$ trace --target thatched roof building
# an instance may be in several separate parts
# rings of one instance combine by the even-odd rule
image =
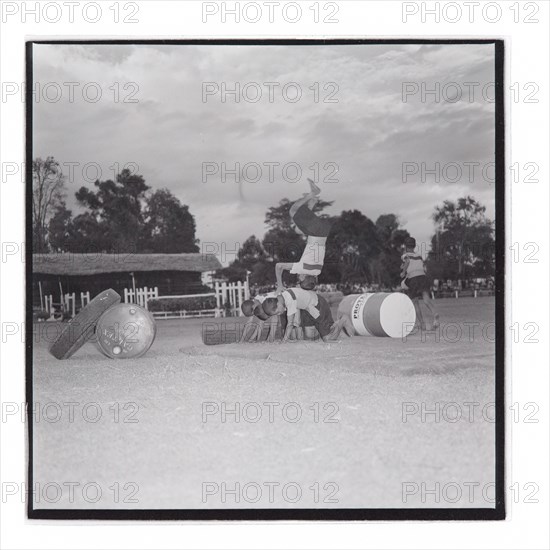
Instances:
[[[59,254],[33,254],[32,259],[33,285],[33,301],[40,304],[39,283],[43,294],[52,294],[57,298],[63,288],[63,293],[89,292],[92,297],[107,288],[112,288],[122,295],[125,288],[140,287],[159,288],[159,295],[195,294],[206,291],[201,282],[201,273],[210,272],[223,268],[216,256],[198,253],[176,254],[139,254],[129,253],[113,254],[93,253],[83,254],[61,253]]]
[[[59,254],[33,254],[32,269],[34,274],[69,276],[86,276],[111,273],[152,272],[164,271],[185,272],[192,272],[199,273],[221,269],[221,265],[217,258],[210,254],[191,253],[181,254],[139,254],[129,253],[113,254],[93,253],[85,254],[61,253]]]

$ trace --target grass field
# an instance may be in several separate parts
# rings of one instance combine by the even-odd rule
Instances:
[[[49,355],[45,338],[34,344],[34,481],[41,488],[35,508],[306,508],[492,507],[495,464],[494,411],[494,298],[437,300],[442,326],[438,334],[418,334],[402,339],[357,337],[327,344],[321,342],[234,344],[205,347],[200,340],[201,324],[212,320],[159,321],[156,341],[147,355],[134,361],[108,360],[89,342],[69,360],[59,361]]]

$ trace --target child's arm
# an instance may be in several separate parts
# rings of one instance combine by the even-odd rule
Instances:
[[[295,315],[293,314],[294,315],[289,315],[287,319],[287,325],[282,341],[284,343],[288,342],[289,339],[293,328],[294,328],[294,321]]]
[[[276,264],[275,271],[276,271],[277,289],[278,291],[282,291],[284,288],[282,279],[283,271],[285,270],[289,271],[293,268],[293,263],[284,263],[280,262]]]
[[[254,327],[254,331],[249,330],[252,325],[255,324],[255,317],[253,316],[248,319],[243,328],[243,330],[240,340],[239,338],[239,343],[242,343],[246,341],[250,341],[255,335],[256,329],[258,327]],[[249,334],[248,338],[246,337],[248,332]]]
[[[258,319],[258,322],[256,327],[255,340],[260,343],[262,334],[263,333],[264,321],[260,319]]]
[[[296,331],[296,339],[298,340],[302,340],[304,339],[303,328],[302,329],[301,313],[299,309],[298,309],[295,315],[294,320],[294,327]]]
[[[282,341],[287,342],[291,341],[293,342],[304,339],[303,328],[302,330],[301,322],[300,309],[294,314],[288,316],[288,320],[287,327],[285,331],[285,335]],[[290,336],[294,333],[292,332],[295,331],[295,340],[290,340]]]
[[[287,317],[286,313],[284,313],[278,316],[278,317],[281,327],[281,335],[284,335],[288,323],[287,321]]]
[[[278,316],[273,316],[269,319],[268,330],[267,339],[270,343],[274,342],[276,330],[278,325]]]

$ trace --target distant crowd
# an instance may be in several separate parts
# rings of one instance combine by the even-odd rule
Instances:
[[[442,292],[472,290],[494,290],[495,284],[494,277],[491,276],[486,278],[482,278],[451,280],[434,279],[431,288],[435,293]],[[379,292],[400,291],[400,287],[392,288],[386,288],[378,284],[358,283],[324,283],[316,285],[316,292],[341,292],[345,295],[352,294],[359,294],[373,292]],[[276,290],[276,284],[269,286],[252,285],[250,290],[252,295],[263,294],[271,292]]]
[[[478,290],[494,290],[495,284],[494,276],[483,278],[464,279],[454,280],[442,280],[434,279],[432,286],[433,291]]]

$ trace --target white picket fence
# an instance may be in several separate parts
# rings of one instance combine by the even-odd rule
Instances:
[[[61,310],[70,313],[73,318],[76,314],[76,293],[66,293],[60,297],[60,304]],[[50,313],[50,319],[52,319],[56,310],[53,295],[45,295],[40,308]],[[90,302],[90,295],[89,291],[85,293],[81,292],[80,295],[80,307],[83,308]]]
[[[41,304],[41,309],[45,310],[46,311],[50,314],[50,317],[53,313],[54,308],[53,305],[53,295],[48,295],[44,296],[44,302],[45,303]]]
[[[187,310],[164,312],[153,312],[154,318],[169,319],[208,317],[241,316],[241,306],[244,301],[250,298],[249,286],[247,282],[227,283],[216,282],[214,292],[209,293],[189,295],[155,296],[156,299],[196,298],[213,296],[216,300],[216,308],[214,309],[187,311]]]
[[[186,319],[206,317],[216,317],[217,309],[209,310],[204,310],[188,311],[184,310],[178,311],[172,311],[170,312],[166,311],[152,312],[154,319]]]
[[[86,306],[90,301],[90,293],[88,290],[86,293],[82,292],[80,293],[81,301],[81,306],[82,308]]]
[[[226,312],[230,312],[232,316],[241,316],[241,306],[244,301],[250,298],[249,286],[247,282],[240,282],[240,281],[236,283],[215,282],[216,307],[219,312],[219,314],[215,316],[226,316]]]
[[[124,303],[134,303],[144,308],[144,309],[148,309],[148,304],[147,306],[149,300],[158,298],[158,287],[150,288],[145,287],[141,288],[136,288],[134,293],[134,289],[124,289]]]
[[[134,303],[148,310],[148,301],[154,299],[194,298],[211,296],[215,297],[216,305],[215,309],[188,311],[183,310],[172,312],[152,312],[155,318],[169,319],[180,318],[213,317],[240,316],[242,303],[250,297],[249,286],[247,282],[227,283],[216,282],[213,293],[172,296],[159,296],[158,287],[150,288],[146,287],[133,289],[124,288],[124,303]],[[74,317],[76,313],[76,292],[64,294],[60,298],[61,310],[68,312]],[[52,320],[56,309],[53,299],[53,295],[45,295],[42,306],[50,315]],[[85,307],[90,301],[90,292],[80,292],[80,308]]]

